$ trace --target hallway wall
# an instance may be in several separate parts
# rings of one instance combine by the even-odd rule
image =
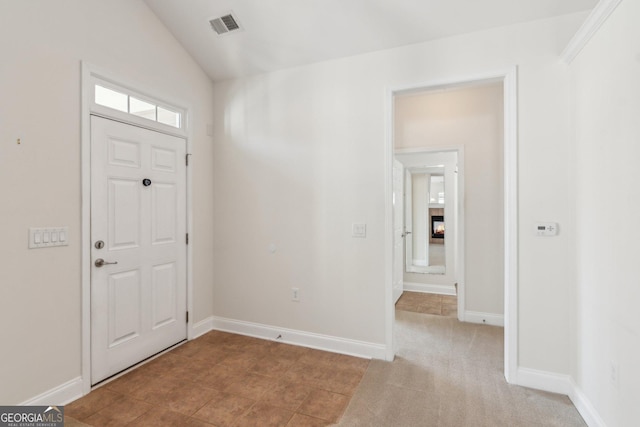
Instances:
[[[640,418],[638,399],[640,392],[640,313],[638,309],[640,302],[638,247],[640,240],[640,196],[638,160],[640,156],[640,31],[637,24],[640,17],[640,2],[627,0],[622,2],[571,65],[573,123],[575,127],[571,167],[574,177],[576,230],[575,241],[577,284],[577,355],[575,381],[606,426],[635,426]]]

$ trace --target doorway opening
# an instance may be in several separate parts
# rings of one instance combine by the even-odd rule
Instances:
[[[402,228],[404,237],[403,290],[415,292],[441,294],[455,296],[455,284],[461,282],[464,272],[460,263],[464,253],[463,234],[459,233],[463,222],[460,199],[463,195],[463,153],[464,147],[460,146],[445,150],[425,148],[397,148],[394,152],[394,159],[402,165],[404,173],[403,190],[404,211]],[[402,256],[401,252],[393,255]]]
[[[393,262],[395,243],[393,221],[392,196],[393,192],[392,165],[398,154],[396,119],[398,98],[423,93],[438,93],[493,85],[499,88],[501,105],[499,129],[502,137],[499,142],[497,160],[491,170],[501,174],[499,194],[491,196],[492,200],[499,200],[497,217],[502,221],[495,222],[495,211],[490,226],[486,226],[487,232],[496,234],[497,227],[499,264],[493,263],[486,264],[493,273],[499,272],[499,297],[491,302],[478,302],[478,286],[474,283],[469,288],[469,263],[468,256],[471,252],[469,238],[468,221],[452,221],[448,212],[429,214],[425,228],[429,239],[440,239],[433,236],[435,224],[442,218],[445,227],[436,234],[444,234],[444,240],[451,233],[455,234],[455,227],[451,230],[451,224],[455,224],[459,230],[458,236],[468,237],[464,239],[456,238],[455,243],[458,248],[451,260],[463,267],[456,271],[454,284],[458,288],[459,302],[458,318],[463,321],[504,325],[504,373],[508,382],[515,379],[517,363],[517,173],[516,68],[509,69],[470,78],[403,87],[389,91],[387,122],[388,126],[386,154],[387,158],[387,239],[387,291],[386,328],[387,360],[393,360],[395,352],[393,334],[393,327],[395,320],[395,298],[398,294],[397,285],[391,278],[397,276],[397,262]],[[468,146],[473,140],[456,140],[432,137],[447,127],[432,122],[427,125],[426,134],[429,140],[423,139],[417,143],[413,140],[410,144],[401,145],[403,150],[417,152],[427,150],[433,152],[460,151],[466,156],[466,174],[474,172],[468,163],[477,156]],[[460,198],[460,212],[468,211],[476,202],[475,195]],[[487,313],[468,309],[469,296],[472,304],[488,306]],[[440,104],[438,110],[443,116],[450,112],[454,105]],[[402,137],[420,136],[420,132],[413,132],[417,134]],[[482,126],[482,119],[475,125]],[[449,260],[445,262],[446,273]],[[420,130],[419,125],[412,130]]]

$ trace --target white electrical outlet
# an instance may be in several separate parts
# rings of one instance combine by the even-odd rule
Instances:
[[[291,289],[291,300],[295,302],[299,302],[300,301],[299,296],[299,288],[295,287],[294,287],[292,288]]]

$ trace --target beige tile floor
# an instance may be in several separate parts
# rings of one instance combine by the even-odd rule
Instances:
[[[406,311],[418,313],[456,317],[457,315],[457,296],[444,295],[405,291],[396,303],[396,309]]]
[[[113,426],[235,426],[327,426],[339,421],[369,364],[368,360],[217,331],[213,331],[195,340],[188,342],[152,361],[96,389],[86,396],[64,407],[68,425]]]

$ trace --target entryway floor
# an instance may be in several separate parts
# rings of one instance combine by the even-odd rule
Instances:
[[[457,297],[455,296],[416,292],[404,291],[402,295],[396,303],[396,309],[406,311],[427,314],[438,315],[452,317],[457,317]]]
[[[68,426],[188,426],[192,427],[217,426],[327,426],[339,421],[369,364],[369,360],[216,331],[213,331],[195,340],[190,341],[146,364],[96,389],[86,396],[64,407]]]

